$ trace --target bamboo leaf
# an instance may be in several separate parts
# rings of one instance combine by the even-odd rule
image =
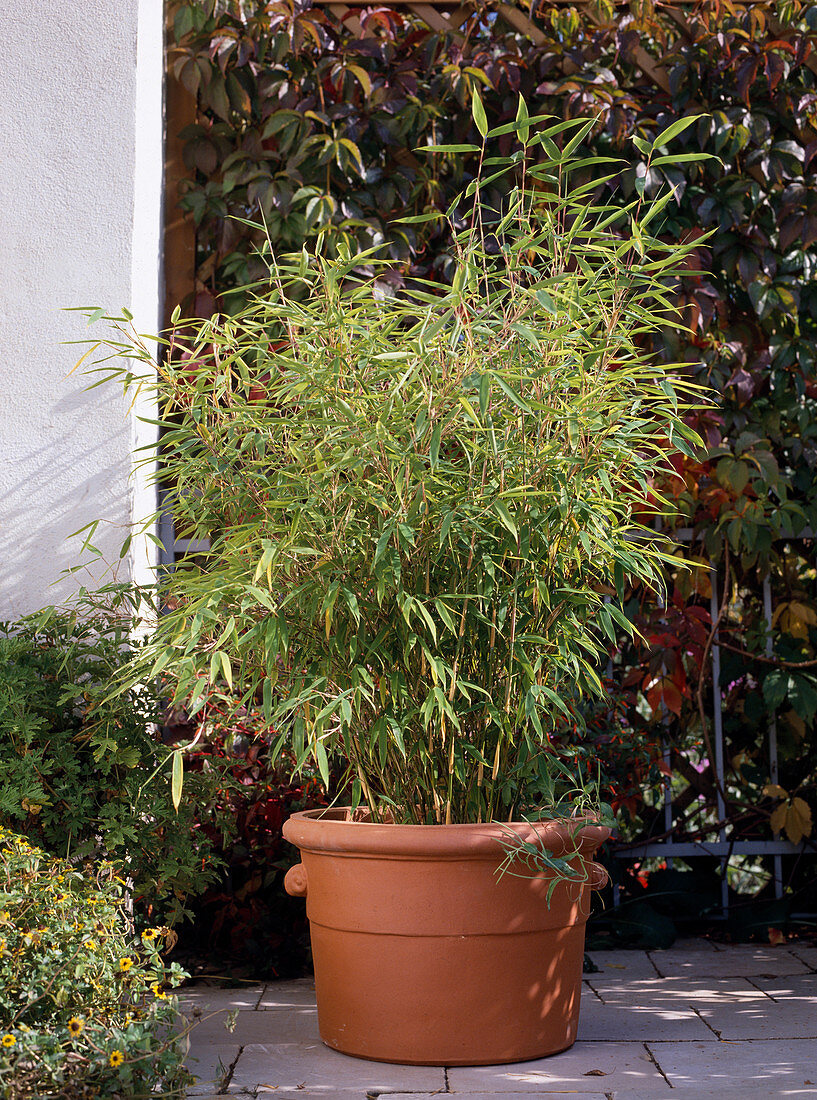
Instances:
[[[171,783],[171,795],[174,808],[178,813],[181,800],[183,781],[183,755],[180,749],[173,752]]]
[[[500,375],[494,374],[492,377],[497,383],[502,391],[513,403],[519,409],[527,413],[531,413],[532,411],[529,406],[517,392],[508,385]]]
[[[476,127],[483,138],[485,138],[488,132],[488,124],[485,109],[478,89],[475,86],[472,91],[472,114]]]
[[[520,93],[519,97],[516,118],[516,131],[522,143],[525,144],[529,141],[530,129],[529,116],[527,106],[524,99]]]
[[[314,747],[314,754],[324,786],[328,788],[330,784],[330,777],[328,757],[325,747],[322,740],[316,740]]]
[[[657,135],[651,146],[651,151],[667,144],[701,119],[706,116],[702,114],[691,116],[686,116],[675,120]]]
[[[519,532],[517,527],[506,506],[502,501],[496,500],[493,506],[495,511],[503,525],[517,541],[519,537]]]

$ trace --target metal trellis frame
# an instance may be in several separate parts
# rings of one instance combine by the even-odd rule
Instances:
[[[714,759],[711,763],[715,780],[716,840],[708,841],[686,841],[673,839],[671,835],[675,824],[670,776],[665,780],[662,814],[666,838],[622,845],[613,849],[614,857],[627,860],[653,858],[665,859],[670,869],[675,858],[684,859],[703,857],[717,858],[721,865],[721,920],[727,916],[729,908],[728,863],[733,856],[772,857],[774,892],[778,900],[784,896],[782,860],[785,855],[796,856],[808,854],[805,842],[796,845],[781,837],[771,840],[731,840],[727,834],[728,822],[724,797],[725,776],[722,695],[720,686],[721,664],[721,648],[719,634],[715,631],[710,655],[713,687],[710,719],[713,733]],[[767,742],[770,784],[777,785],[779,781],[777,721],[773,715],[768,725]],[[718,569],[710,562],[711,593],[710,610],[712,624],[716,623],[720,609]],[[772,625],[773,609],[771,574],[763,578],[762,591],[764,614],[767,624]],[[814,533],[808,528],[796,536],[788,536],[780,540],[791,543],[814,538]],[[693,538],[692,529],[680,529],[673,535],[679,542],[690,542]],[[772,634],[768,630],[764,655],[773,656]],[[614,883],[613,892],[614,907],[620,904],[619,887]],[[664,746],[664,760],[668,767],[671,762],[670,747]],[[813,917],[813,914],[792,914],[793,917]]]

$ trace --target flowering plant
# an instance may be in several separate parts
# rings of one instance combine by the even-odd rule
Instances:
[[[182,1096],[190,1077],[182,1065],[184,1038],[174,1031],[176,1001],[169,993],[186,975],[175,963],[166,968],[159,953],[167,929],[133,930],[123,906],[123,885],[110,865],[102,865],[89,874],[52,858],[18,835],[0,827],[0,1094],[7,1100],[95,1097]]]
[[[158,691],[147,683],[108,701],[110,679],[133,647],[134,612],[125,590],[109,600],[81,599],[69,611],[51,607],[10,624],[0,624],[0,820],[45,850],[59,855],[69,851],[74,859],[115,860],[130,883],[135,906],[160,923],[174,924],[189,912],[189,901],[218,879],[219,861],[200,822],[213,823],[212,799],[228,782],[214,758],[209,768],[190,776],[187,802],[176,812],[165,784],[149,782],[170,754],[155,731],[164,711]],[[223,814],[218,825],[227,832],[231,821]]]

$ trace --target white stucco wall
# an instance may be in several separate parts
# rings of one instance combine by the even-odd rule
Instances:
[[[67,375],[81,352],[62,343],[91,335],[80,315],[61,312],[67,306],[101,305],[113,312],[128,306],[142,332],[156,332],[159,326],[162,159],[162,0],[88,0],[60,5],[50,0],[3,0],[0,22],[4,59],[0,69],[0,410],[0,619],[8,619],[67,598],[78,585],[94,583],[91,573],[60,579],[61,570],[78,563],[78,541],[67,536],[96,518],[104,521],[94,541],[112,564],[132,520],[152,510],[152,493],[130,473],[133,441],[146,436],[120,393],[108,388],[86,392],[87,379]],[[154,552],[143,538],[119,567],[119,576],[146,575]]]

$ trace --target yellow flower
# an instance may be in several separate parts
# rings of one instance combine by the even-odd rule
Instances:
[[[142,937],[149,942],[155,940],[158,934],[156,929],[149,929],[142,932]]]
[[[124,1054],[118,1050],[114,1050],[109,1057],[109,1065],[114,1068],[120,1066],[124,1061]]]
[[[16,1040],[14,1036],[7,1033],[2,1038],[0,1042],[4,1048],[11,1048],[16,1044]]]
[[[10,912],[7,910],[3,910],[5,911],[0,912],[0,924],[4,924],[10,921]]]
[[[86,940],[84,946],[89,950],[94,950],[96,947],[96,942],[92,939]]]
[[[120,971],[125,973],[129,971],[133,964],[133,960],[129,957],[124,957],[119,959],[119,965]]]
[[[6,938],[0,938],[0,957],[6,953],[7,943]]]
[[[80,1035],[84,1027],[84,1022],[81,1018],[73,1017],[68,1021],[68,1029],[72,1036],[76,1037]]]
[[[155,997],[159,999],[166,999],[167,995],[161,988],[160,984],[156,982],[151,985],[151,989]]]

